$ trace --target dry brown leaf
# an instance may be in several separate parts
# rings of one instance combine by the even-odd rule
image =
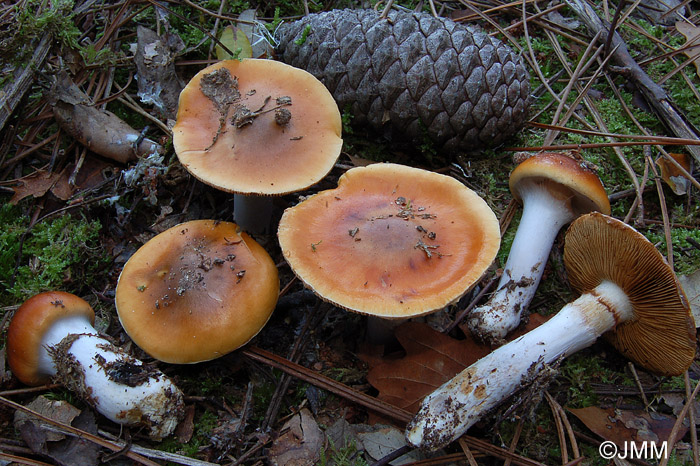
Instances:
[[[648,413],[642,410],[603,409],[595,406],[578,409],[567,409],[592,431],[605,440],[614,442],[621,450],[632,442],[654,442],[658,445],[667,440],[675,422],[675,418],[657,413]],[[682,438],[687,429],[682,427],[677,438]]]
[[[660,169],[662,179],[669,185],[675,194],[680,195],[686,194],[689,190],[690,186],[690,182],[674,164],[661,156],[656,162]],[[689,173],[691,169],[691,157],[684,153],[669,153],[670,158],[671,157],[677,162]]]
[[[675,24],[677,30],[686,38],[686,42],[685,46],[688,46],[683,53],[692,59],[696,67],[696,71],[700,77],[700,27],[688,23],[684,21],[680,21]]]
[[[408,322],[396,328],[395,336],[406,351],[406,356],[397,360],[385,359],[381,362],[368,361],[372,366],[367,377],[369,383],[379,390],[379,399],[412,412],[416,412],[423,397],[431,392],[469,365],[490,352],[491,347],[474,342],[471,338],[457,340],[434,330],[424,323]]]
[[[59,185],[61,189],[56,191],[60,194],[65,194],[64,184],[67,185],[67,179],[65,172],[59,173],[54,172],[52,173],[42,170],[38,170],[33,173],[17,180],[19,184],[12,188],[15,192],[13,196],[10,200],[10,204],[15,205],[23,199],[30,196],[37,198],[41,197],[47,193],[50,189],[52,190]],[[57,196],[63,200],[68,199],[60,196]],[[59,183],[64,177],[63,183]]]
[[[310,411],[304,408],[287,421],[280,431],[284,433],[274,441],[270,449],[268,458],[271,464],[275,465],[296,466],[313,466],[319,459],[319,453],[324,445],[325,438],[323,434]]]

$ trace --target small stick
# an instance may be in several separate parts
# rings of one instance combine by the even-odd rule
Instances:
[[[567,445],[561,418],[558,411],[556,407],[557,404],[547,390],[544,394],[550,407],[555,423],[557,431],[557,435],[559,440],[561,452],[562,460],[562,464],[568,463],[568,456]]]
[[[697,431],[695,421],[695,413],[693,408],[688,411],[688,417],[690,426],[691,426],[690,430],[693,454],[693,464],[697,465],[700,464],[700,455],[698,449],[698,442]],[[686,371],[684,375],[684,379],[686,392],[686,397],[689,404],[695,403],[695,399],[690,397],[691,389],[690,380],[688,371]]]
[[[512,453],[514,453],[523,429],[524,419],[520,418],[515,431],[508,450]],[[509,458],[504,462],[504,466],[510,466],[513,461]]]
[[[649,403],[642,385],[637,373],[635,366],[632,362],[628,362],[628,366],[633,376],[635,383],[636,384],[640,394],[646,410],[648,411]]]
[[[689,398],[688,397],[684,406],[680,413],[679,413],[675,423],[667,439],[667,446],[670,445],[670,452],[668,449],[666,457],[662,458],[659,463],[659,466],[666,466],[670,458],[670,455],[675,445],[677,435],[689,410],[697,396],[700,389],[700,383],[699,381]],[[694,429],[694,426],[690,427]]]
[[[478,466],[478,463],[477,463],[471,450],[467,444],[464,440],[460,438],[459,441],[460,446],[462,449],[467,459],[470,466]]]

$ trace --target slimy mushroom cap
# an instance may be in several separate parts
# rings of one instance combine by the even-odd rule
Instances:
[[[119,318],[125,330],[135,343],[154,358],[171,363],[193,363],[214,359],[230,352],[245,344],[259,332],[268,320],[276,305],[279,289],[279,281],[276,266],[267,252],[256,242],[232,223],[209,220],[195,220],[175,226],[157,235],[141,247],[127,262],[120,276],[116,291],[116,304]]]
[[[321,180],[331,169],[339,156],[342,145],[340,112],[332,96],[322,83],[306,71],[273,60],[255,59],[221,61],[202,70],[192,78],[180,95],[177,122],[173,129],[173,142],[179,160],[194,177],[205,183],[227,192],[261,195],[280,195],[303,190]],[[256,115],[246,119],[246,111]],[[275,107],[283,114],[277,118]]]
[[[454,302],[466,293],[493,261],[500,243],[499,225],[494,213],[478,195],[453,178],[424,170],[388,163],[350,169],[340,177],[336,189],[323,191],[286,210],[279,224],[278,235],[283,254],[297,276],[322,298],[338,306],[355,312],[387,318],[405,318],[430,313]]]

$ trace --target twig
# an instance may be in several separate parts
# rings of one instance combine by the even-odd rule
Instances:
[[[60,428],[64,431],[86,439],[100,446],[116,452],[121,450],[122,446],[109,441],[85,431],[57,421],[32,410],[20,404],[0,396],[0,403],[4,404],[15,409],[29,414],[36,417],[45,422]],[[126,451],[125,456],[137,462],[146,466],[161,466],[156,463],[132,451]]]
[[[693,455],[693,465],[700,465],[700,453],[698,449],[698,440],[695,415],[695,411],[694,408],[688,411],[688,416],[690,427],[690,431]],[[684,374],[684,381],[686,393],[686,398],[689,404],[693,404],[696,403],[695,399],[691,397],[691,389],[689,373],[687,370]]]
[[[667,261],[672,269],[674,259],[669,216],[662,184],[661,183],[661,179],[656,169],[656,165],[653,160],[650,153],[650,148],[645,147],[644,156],[648,161],[654,176],[661,210],[664,229],[664,233],[667,244]]]
[[[370,465],[373,466],[385,466],[389,464],[394,460],[410,452],[413,448],[409,445],[405,445],[397,449],[375,462]]]
[[[14,464],[14,463],[18,464],[34,466],[52,466],[51,464],[43,462],[36,460],[26,458],[2,452],[0,452],[0,458],[8,461]]]
[[[659,461],[659,466],[666,466],[670,458],[673,449],[675,445],[676,437],[690,408],[692,407],[700,389],[700,381],[699,381],[692,393],[687,399],[685,404],[681,411],[678,415],[673,427],[668,437],[667,442],[668,447],[671,450],[667,450],[667,455]],[[691,426],[691,430],[695,428],[695,426]]]
[[[138,445],[130,444],[130,450],[149,458],[153,458],[167,461],[187,466],[213,466],[217,464],[192,458],[177,454],[159,450],[150,449]],[[126,442],[119,440],[116,436],[100,429],[99,434],[114,442],[117,445],[125,446]]]
[[[445,329],[443,333],[447,334],[451,332],[466,316],[492,287],[500,277],[502,272],[500,272],[495,274],[483,288],[479,292],[476,297],[474,297],[467,307],[458,314],[450,325]]]
[[[524,420],[525,419],[521,417],[518,422],[509,447],[509,451],[513,454],[518,443],[523,429]],[[503,466],[510,466],[512,461],[510,459],[506,459]]]
[[[467,444],[464,440],[460,438],[459,441],[460,446],[462,449],[465,455],[470,466],[478,466],[478,465],[471,450]]]
[[[626,77],[635,83],[657,115],[669,128],[676,135],[683,138],[698,140],[698,136],[691,126],[686,123],[686,119],[676,108],[672,100],[661,86],[655,83],[642,69],[630,55],[626,45],[618,33],[614,33],[612,41],[613,45],[620,45],[612,55],[618,65],[624,68]],[[566,0],[566,2],[587,25],[592,36],[598,31],[607,29],[606,25],[592,8],[581,0]],[[687,149],[699,163],[700,161],[700,148],[693,145],[688,145]]]
[[[560,445],[561,456],[562,460],[562,464],[568,463],[568,453],[566,440],[564,432],[564,429],[561,418],[558,411],[556,407],[557,404],[547,390],[544,394],[547,401],[550,406],[556,427],[557,435]]]

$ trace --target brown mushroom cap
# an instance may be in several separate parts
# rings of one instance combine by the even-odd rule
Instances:
[[[510,189],[516,200],[521,201],[520,184],[526,180],[544,181],[555,182],[551,190],[552,194],[565,198],[571,197],[571,205],[574,212],[580,214],[597,211],[610,215],[609,199],[601,182],[597,175],[581,161],[566,153],[540,153],[525,160],[516,167],[511,174],[509,181]]]
[[[273,60],[255,59],[223,61],[207,67],[192,78],[180,95],[177,122],[173,130],[174,147],[180,161],[193,176],[205,183],[227,192],[262,195],[280,195],[302,190],[316,183],[328,173],[338,158],[342,146],[340,113],[332,96],[322,83],[306,71]],[[271,109],[278,105],[276,99],[284,97],[291,98],[291,104],[280,107],[291,114],[289,123],[281,125],[275,122],[275,111],[260,114],[249,124],[237,127],[231,123],[237,110],[243,108],[253,112],[262,108]],[[237,78],[238,100],[231,98],[232,88],[227,84],[210,84],[207,96],[202,92],[202,79],[218,70],[228,70],[231,78]],[[212,86],[219,92],[212,98]],[[218,108],[215,102],[229,102]]]
[[[597,213],[581,216],[571,224],[566,235],[564,257],[571,285],[577,292],[582,293],[592,290],[604,280],[610,280],[619,286],[627,295],[634,309],[635,319],[618,324],[616,328],[604,334],[605,338],[626,357],[651,371],[664,375],[677,375],[683,373],[693,361],[696,347],[695,326],[687,299],[672,269],[650,241],[631,227],[616,219]]]
[[[488,205],[475,193],[453,178],[420,169],[393,164],[376,164],[365,167],[350,169],[340,177],[337,188],[321,192],[286,210],[280,220],[278,235],[283,254],[298,277],[324,299],[348,310],[388,318],[403,318],[425,314],[442,308],[463,296],[493,261],[499,247],[500,237],[498,221]]]
[[[127,333],[137,345],[154,358],[171,363],[192,363],[214,359],[230,352],[245,344],[259,332],[268,320],[276,305],[279,289],[279,281],[276,266],[266,251],[233,223],[208,220],[196,220],[177,225],[157,235],[141,247],[127,262],[120,276],[116,291],[116,306],[120,321]]]
[[[40,385],[49,381],[52,376],[39,372],[39,356],[42,350],[41,346],[44,335],[56,322],[67,317],[82,316],[92,325],[95,318],[94,312],[90,305],[83,299],[70,293],[58,291],[49,291],[40,293],[26,300],[16,311],[9,325],[7,337],[7,353],[8,363],[12,371],[19,380],[28,385]]]

